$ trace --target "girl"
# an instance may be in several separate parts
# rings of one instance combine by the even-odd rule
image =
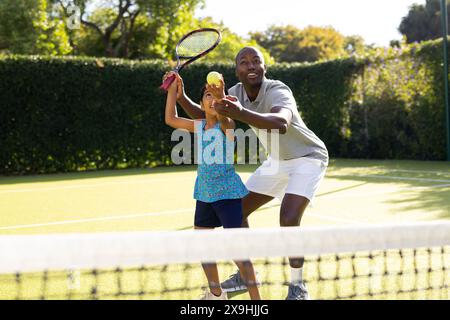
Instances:
[[[193,120],[179,117],[176,108],[177,92],[179,84],[182,80],[176,73],[171,72],[165,75],[165,78],[174,73],[177,78],[168,89],[165,113],[165,123],[176,129],[185,129],[196,134],[199,151],[197,176],[194,193],[194,197],[197,201],[196,205],[194,229],[212,229],[216,227],[231,228],[240,228],[242,223],[242,205],[241,200],[248,192],[241,180],[234,170],[233,162],[227,161],[224,156],[229,145],[234,146],[233,130],[235,126],[234,121],[229,118],[218,115],[214,109],[214,100],[225,97],[223,80],[220,86],[214,88],[206,84],[202,90],[200,106],[205,113],[205,119],[199,120]],[[227,295],[221,288],[216,263],[201,263],[208,281],[210,290],[205,292],[202,300],[227,300]],[[251,299],[260,299],[259,291],[257,285],[252,263],[248,261],[236,261],[242,277],[247,284]],[[217,152],[223,151],[223,153],[208,156],[203,150],[208,147],[213,142]],[[216,137],[211,143],[209,139],[203,139],[203,136],[211,136]],[[221,159],[218,164],[214,159]],[[216,94],[214,98],[212,91]]]

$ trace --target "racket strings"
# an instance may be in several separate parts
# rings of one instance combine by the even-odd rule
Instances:
[[[203,31],[205,32],[200,32],[192,34],[181,42],[178,47],[177,51],[179,56],[187,58],[193,57],[203,53],[214,45],[218,41],[219,36],[216,32],[208,31]]]

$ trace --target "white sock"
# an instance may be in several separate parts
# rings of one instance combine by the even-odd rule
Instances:
[[[293,284],[297,284],[302,282],[303,276],[302,278],[303,268],[292,268],[291,266],[291,283]]]

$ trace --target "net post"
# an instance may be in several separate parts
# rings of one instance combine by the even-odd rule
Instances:
[[[448,28],[447,13],[447,9],[446,0],[441,0],[440,7],[441,5],[441,15],[443,36],[444,66],[444,81],[445,103],[446,125],[446,130],[447,152],[447,161],[450,161],[450,114],[449,97],[448,74]]]

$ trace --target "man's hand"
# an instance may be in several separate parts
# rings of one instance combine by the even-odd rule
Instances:
[[[215,101],[214,102],[214,107],[217,113],[223,116],[225,116],[233,119],[238,120],[240,119],[243,111],[243,107],[240,103],[236,97],[230,96],[226,96],[225,98]]]

